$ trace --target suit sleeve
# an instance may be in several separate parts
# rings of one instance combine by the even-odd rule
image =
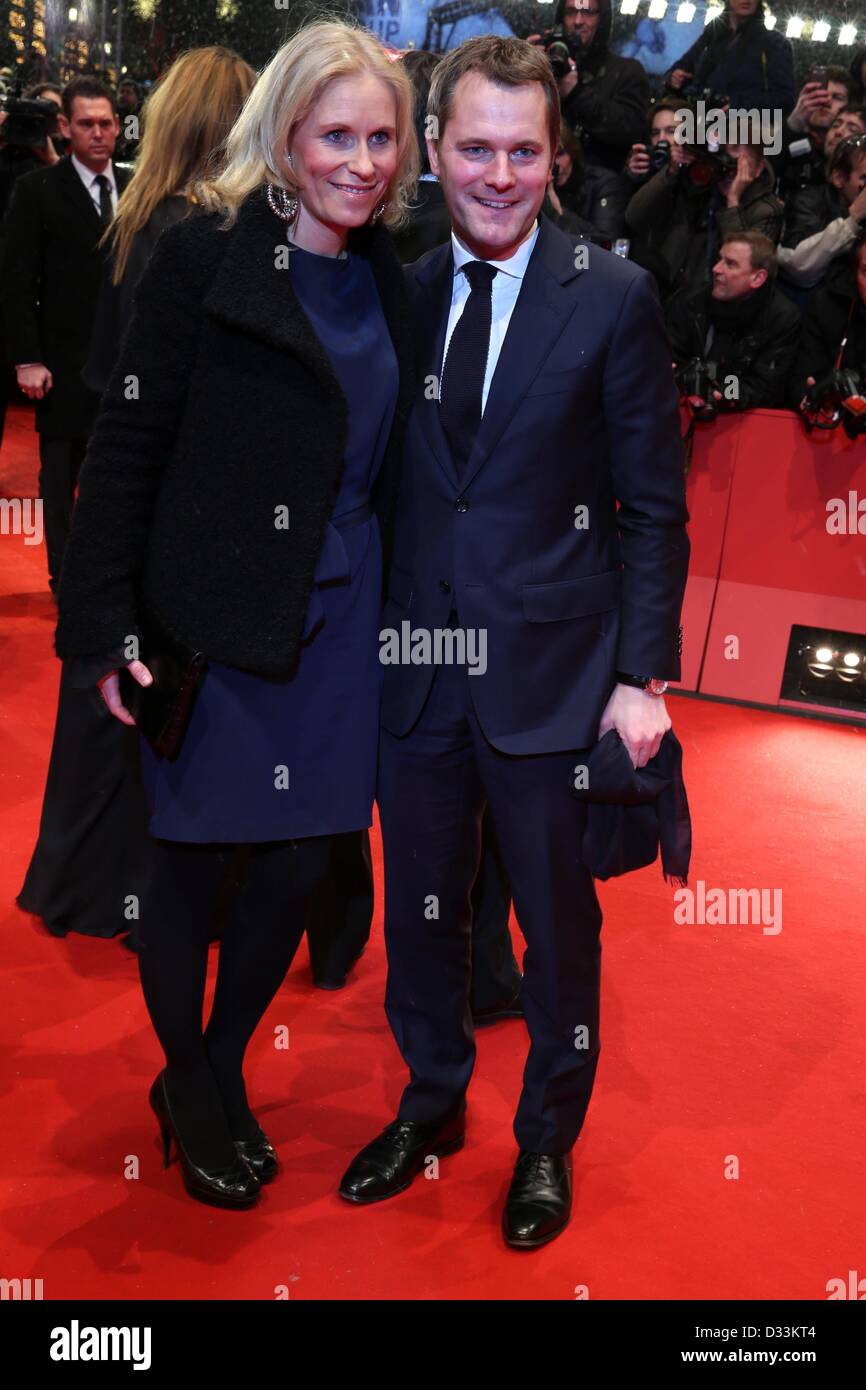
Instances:
[[[6,332],[6,348],[8,359],[13,366],[44,362],[39,330],[39,297],[44,246],[43,230],[39,204],[38,181],[26,175],[16,181],[4,223],[3,257],[0,275]]]
[[[152,517],[163,471],[173,449],[185,404],[200,322],[204,289],[194,241],[188,236],[189,226],[182,223],[164,232],[135,291],[133,314],[117,362],[106,387],[79,479],[79,493],[62,571],[55,648],[60,658],[108,654],[137,631],[136,587],[145,562]]]
[[[621,625],[616,668],[620,670],[672,680],[679,680],[678,626],[688,567],[689,550],[683,449],[679,427],[678,398],[671,371],[671,349],[664,326],[660,303],[650,274],[640,271],[625,294],[609,344],[603,386],[603,398],[608,451],[615,494],[619,503],[618,524],[622,562]]]

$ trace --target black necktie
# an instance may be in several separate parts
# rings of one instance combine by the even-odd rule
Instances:
[[[497,272],[495,267],[477,260],[465,263],[463,270],[471,287],[471,291],[450,339],[440,391],[440,415],[458,473],[462,473],[469,458],[481,420],[483,387],[488,356],[492,316],[492,282]]]
[[[99,212],[100,224],[103,228],[107,226],[111,220],[113,213],[110,182],[107,176],[103,174],[97,174],[94,181],[99,184],[100,207]]]

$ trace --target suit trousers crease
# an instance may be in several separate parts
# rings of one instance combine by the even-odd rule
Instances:
[[[592,1090],[599,1055],[600,911],[593,878],[578,857],[586,811],[569,793],[572,752],[516,757],[500,753],[486,740],[475,715],[471,692],[472,677],[464,667],[442,665],[436,671],[424,709],[411,732],[400,738],[382,729],[378,794],[385,864],[385,934],[388,957],[386,1013],[411,1076],[398,1112],[403,1119],[433,1123],[460,1105],[473,1071],[476,1051],[469,1006],[471,913],[470,894],[479,863],[483,809],[489,803],[525,946],[522,998],[531,1042],[513,1131],[521,1149],[553,1154],[568,1153],[580,1132]]]

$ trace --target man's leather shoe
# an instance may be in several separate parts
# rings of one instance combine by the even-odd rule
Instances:
[[[524,1010],[520,996],[520,983],[517,988],[512,998],[489,1007],[473,1011],[472,1016],[473,1023],[476,1028],[483,1027],[502,1020],[524,1017]]]
[[[429,1123],[396,1120],[385,1128],[379,1136],[359,1152],[345,1173],[339,1187],[339,1193],[345,1200],[358,1204],[378,1202],[406,1190],[424,1166],[426,1159],[431,1156],[440,1157],[455,1152],[463,1147],[465,1136],[465,1104],[460,1109],[444,1121]]]
[[[553,1239],[564,1230],[570,1218],[572,1197],[570,1161],[568,1155],[549,1155],[520,1150],[503,1214],[503,1234],[507,1243],[518,1248],[535,1248]]]

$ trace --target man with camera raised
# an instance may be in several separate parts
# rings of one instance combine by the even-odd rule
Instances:
[[[609,49],[612,16],[610,0],[558,0],[554,28],[541,35],[533,35],[528,40],[544,47],[552,64],[559,88],[563,119],[580,140],[588,163],[602,165],[619,173],[633,144],[642,138],[649,99],[648,77],[638,60],[621,57]]]
[[[861,231],[857,241],[845,256],[839,257],[828,272],[825,282],[810,299],[803,321],[799,344],[789,379],[788,403],[792,409],[799,409],[810,425],[828,429],[841,422],[849,435],[859,434],[865,422],[861,404],[866,376],[866,235]]]
[[[787,204],[785,230],[779,256],[780,272],[788,282],[803,289],[810,289],[821,283],[831,264],[850,250],[861,234],[866,215],[866,135],[858,135],[840,139],[829,158],[826,183],[805,188]]]

